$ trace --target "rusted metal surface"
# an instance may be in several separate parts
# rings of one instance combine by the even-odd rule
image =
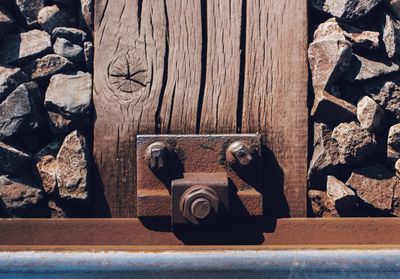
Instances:
[[[137,219],[72,219],[64,220],[24,219],[0,220],[0,245],[121,245],[125,247],[131,245],[155,245],[172,246],[185,244],[218,245],[259,245],[280,247],[293,246],[309,247],[322,246],[387,245],[400,245],[400,219],[394,218],[354,218],[328,219],[292,218],[288,219],[270,220],[266,219],[237,221],[227,225],[226,230],[219,233],[203,231],[203,234],[179,235],[169,231],[169,221],[142,222]],[[152,230],[148,229],[153,226]]]
[[[230,183],[230,215],[242,217],[247,216],[261,216],[263,212],[263,183],[261,179],[261,136],[257,134],[233,134],[223,135],[137,135],[137,211],[139,217],[171,217],[172,199],[167,197],[171,194],[171,182],[178,179],[182,179],[185,173],[226,173]]]
[[[229,188],[228,179],[226,173],[185,173],[184,178],[175,180],[172,181],[172,225],[182,224],[189,224],[202,225],[214,223],[219,220],[225,218],[229,209]]]

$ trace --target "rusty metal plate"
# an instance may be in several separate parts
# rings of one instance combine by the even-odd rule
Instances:
[[[182,179],[185,173],[226,173],[229,181],[230,216],[259,216],[263,215],[261,172],[262,168],[261,161],[261,136],[257,134],[223,134],[220,135],[137,135],[137,211],[139,217],[171,217],[172,208],[171,197],[171,182],[176,179]],[[240,154],[232,144],[239,141],[244,143],[252,154],[253,160],[251,164],[247,165],[247,157]],[[163,150],[169,155],[158,156],[159,160],[153,159],[148,147],[152,145],[156,147],[152,151],[157,155]],[[235,159],[246,167],[229,162]],[[228,148],[234,148],[233,152],[226,156]],[[234,158],[236,155],[241,158]]]

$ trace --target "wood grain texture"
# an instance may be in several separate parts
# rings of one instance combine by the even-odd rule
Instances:
[[[307,122],[307,66],[306,62],[307,34],[307,9],[306,0],[295,1],[253,0],[219,0],[213,1],[191,0],[97,0],[95,4],[95,42],[94,101],[96,113],[94,132],[94,153],[98,176],[96,188],[104,187],[104,195],[109,208],[108,213],[95,216],[136,217],[135,160],[135,138],[137,134],[177,133],[181,134],[206,133],[262,132],[265,136],[267,144],[276,157],[277,172],[282,172],[282,182],[276,182],[283,185],[291,216],[306,216]],[[281,187],[273,182],[271,187]],[[95,202],[100,200],[97,194]]]
[[[283,173],[284,192],[289,208],[289,214],[293,217],[306,217],[306,188],[307,158],[308,124],[307,95],[308,70],[306,58],[307,40],[307,0],[296,1],[288,0],[275,1],[269,0],[258,0],[256,1],[247,1],[247,10],[245,76],[243,98],[243,111],[242,132],[260,132],[265,135],[266,143],[273,153]]]
[[[237,108],[239,100],[239,90],[241,51],[240,46],[242,15],[242,9],[243,5],[241,0],[222,0],[218,1],[207,1],[207,16],[206,20],[207,32],[207,54],[204,58],[206,63],[205,84],[200,126],[200,133],[236,133],[237,123]]]

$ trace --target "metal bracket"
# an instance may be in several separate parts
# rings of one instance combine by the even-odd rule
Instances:
[[[213,210],[211,202],[204,200],[202,195],[215,195],[226,210],[227,215],[234,217],[261,216],[263,212],[261,174],[262,169],[261,150],[261,136],[257,134],[226,134],[224,135],[137,135],[137,212],[139,217],[171,217],[173,224],[199,224],[208,222],[200,221],[203,214],[208,215],[208,210]],[[189,194],[184,191],[190,191],[190,187],[201,187],[198,201],[191,206],[194,212],[188,213],[188,207],[182,204]],[[192,219],[191,214],[198,214],[197,218]]]

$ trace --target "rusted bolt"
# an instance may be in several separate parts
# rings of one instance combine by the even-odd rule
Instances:
[[[200,224],[201,221],[208,219],[214,214],[217,214],[218,212],[220,201],[216,192],[212,189],[206,186],[201,185],[199,186],[194,186],[185,191],[180,200],[180,208],[183,216],[194,224]]]
[[[155,142],[148,146],[146,150],[145,157],[147,161],[149,168],[155,171],[159,171],[165,169],[166,167],[167,162],[168,158],[168,153],[169,153],[167,144],[163,142]]]
[[[237,165],[243,167],[249,166],[254,160],[254,159],[249,147],[244,142],[240,141],[236,141],[233,143],[227,148],[226,153],[226,159],[230,166]]]

